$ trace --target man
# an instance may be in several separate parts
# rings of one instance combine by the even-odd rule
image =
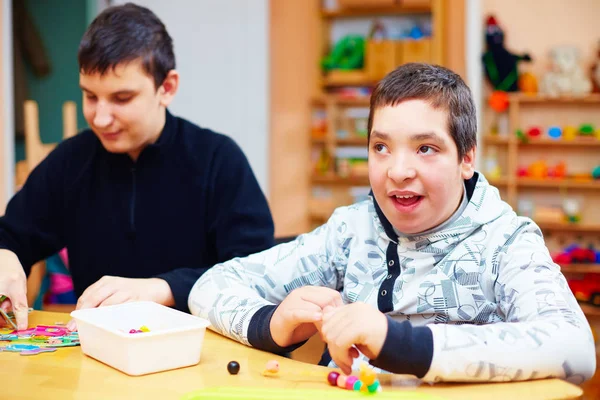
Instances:
[[[171,115],[167,109],[177,91],[180,76],[176,73],[172,41],[163,24],[150,10],[133,4],[106,9],[92,22],[81,41],[78,55],[84,115],[90,129],[60,144],[31,174],[22,190],[9,202],[5,216],[0,219],[0,293],[9,297],[0,306],[15,311],[19,330],[27,327],[26,275],[32,264],[66,247],[79,308],[97,307],[135,300],[150,300],[186,311],[189,291],[201,274],[212,265],[269,248],[273,243],[273,224],[266,200],[242,151],[231,139]]]

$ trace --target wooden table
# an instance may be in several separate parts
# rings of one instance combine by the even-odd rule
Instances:
[[[332,394],[343,389],[331,387],[326,383],[327,368],[288,359],[247,347],[207,330],[200,363],[195,366],[138,377],[132,377],[84,355],[80,347],[62,348],[52,353],[46,353],[34,356],[22,356],[16,353],[0,352],[0,398],[5,399],[176,399],[187,393],[210,387],[253,387],[293,389],[297,393],[302,389],[322,390]],[[380,375],[384,391],[408,391],[438,396],[442,399],[536,399],[579,398],[583,392],[579,387],[557,379],[510,383],[476,384],[443,384],[429,385],[409,376],[393,375]],[[30,314],[30,325],[64,323],[70,319],[69,314],[35,311]],[[279,377],[262,377],[266,361],[277,358],[281,367]],[[238,375],[230,375],[225,368],[230,360],[237,360],[242,365]]]

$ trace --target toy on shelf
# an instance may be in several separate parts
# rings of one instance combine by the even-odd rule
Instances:
[[[580,136],[591,137],[595,136],[595,128],[593,124],[587,123],[585,123],[580,125],[578,132]]]
[[[541,91],[545,94],[551,97],[568,96],[584,96],[590,93],[592,88],[591,82],[585,75],[582,68],[579,64],[580,60],[579,50],[573,46],[558,46],[550,50],[551,70],[545,74],[541,83]]]
[[[561,139],[562,135],[562,130],[560,127],[556,126],[552,126],[548,128],[548,137],[550,137],[552,139]]]
[[[565,140],[570,141],[575,140],[577,136],[578,132],[577,128],[576,128],[572,126],[566,126],[563,131],[563,135]]]
[[[567,177],[567,169],[565,161],[558,162],[555,166],[550,166],[543,160],[539,160],[532,163],[526,167],[519,167],[517,171],[517,177],[526,177],[539,179],[543,179],[549,177],[562,179]]]
[[[518,91],[518,63],[522,61],[531,61],[529,54],[519,55],[510,52],[504,46],[504,32],[499,26],[494,16],[488,16],[486,24],[486,50],[482,58],[486,76],[493,88],[498,91],[513,92]]]
[[[566,222],[571,223],[579,223],[581,220],[581,211],[580,202],[575,199],[569,198],[563,200],[563,210],[565,217]]]
[[[485,173],[488,178],[495,179],[502,177],[502,171],[499,165],[496,147],[491,147],[488,151],[485,158]]]
[[[596,180],[600,180],[600,165],[596,165],[592,170],[592,178]]]
[[[321,64],[323,69],[326,71],[337,69],[346,70],[351,70],[362,69],[364,62],[364,54],[365,42],[364,37],[357,35],[347,35],[338,41],[333,48],[330,54],[324,57]]]
[[[536,138],[541,136],[542,130],[540,127],[532,127],[527,131],[527,135],[532,138]]]
[[[600,306],[600,274],[592,273],[587,273],[580,276],[567,279],[568,284],[576,299],[580,302],[589,304],[595,306]]]
[[[537,94],[538,90],[538,85],[537,78],[530,72],[523,72],[519,77],[518,83],[518,87],[520,91],[526,94],[531,95]]]
[[[585,248],[580,246],[576,244],[572,244],[564,249],[564,251],[558,253],[552,254],[552,258],[554,262],[560,265],[579,264],[591,264],[596,263],[600,261],[600,251],[596,251],[593,247]]]

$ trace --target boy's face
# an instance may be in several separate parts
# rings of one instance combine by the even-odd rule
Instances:
[[[368,167],[371,186],[376,200],[386,217],[394,227],[402,233],[411,234],[419,233],[437,226],[447,220],[456,210],[462,198],[464,184],[462,180],[471,178],[474,173],[475,148],[469,151],[459,162],[457,147],[448,131],[448,112],[444,109],[435,109],[423,100],[406,100],[395,106],[386,106],[375,110],[370,138]]]
[[[99,139],[107,151],[114,153],[126,153],[135,161],[144,148],[157,140],[164,126],[165,120],[165,109],[172,99],[176,91],[179,77],[175,71],[170,71],[162,86],[156,89],[152,78],[144,71],[140,60],[135,60],[131,62],[119,64],[113,69],[109,69],[104,75],[80,73],[80,83],[83,93],[83,114],[90,127]]]

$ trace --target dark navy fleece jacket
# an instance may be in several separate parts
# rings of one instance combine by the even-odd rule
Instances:
[[[144,149],[135,163],[125,154],[108,153],[90,129],[61,143],[30,175],[25,185],[9,202],[5,215],[0,218],[0,247],[14,251],[28,274],[31,265],[67,247],[76,296],[80,296],[86,288],[105,275],[135,278],[159,277],[165,279],[171,287],[178,309],[188,311],[187,298],[194,283],[207,268],[235,257],[259,252],[273,245],[273,223],[267,202],[244,154],[232,139],[173,116],[167,111],[165,127],[157,142]]]

